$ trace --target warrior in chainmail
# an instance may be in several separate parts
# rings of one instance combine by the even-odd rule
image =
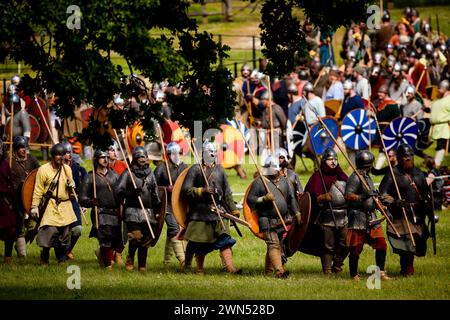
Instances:
[[[203,152],[202,163],[193,165],[189,170],[183,183],[181,193],[188,199],[189,207],[187,215],[187,226],[184,238],[188,241],[185,258],[185,271],[191,267],[192,259],[195,253],[197,267],[196,274],[204,275],[204,261],[206,255],[216,249],[220,249],[220,255],[227,272],[234,274],[241,273],[242,270],[234,268],[231,248],[237,241],[231,237],[229,227],[229,220],[222,217],[215,211],[213,196],[219,209],[230,213],[238,217],[240,213],[236,206],[232,197],[232,192],[226,175],[222,166],[217,163],[217,148],[215,144],[206,140],[203,146]],[[203,168],[207,181],[206,182],[202,172]]]
[[[138,252],[138,265],[139,271],[146,272],[146,264],[148,248],[152,239],[151,233],[147,223],[147,219],[151,226],[152,230],[156,230],[157,224],[157,217],[154,211],[160,204],[160,199],[157,190],[157,186],[155,177],[148,164],[148,156],[146,150],[140,146],[136,146],[132,152],[131,172],[127,170],[123,172],[119,179],[117,191],[117,195],[124,205],[124,218],[127,226],[129,243],[129,248],[126,263],[126,269],[131,272],[134,268],[134,259],[136,251]],[[136,185],[134,188],[130,174],[132,174]],[[140,197],[145,210],[143,210],[138,197]]]
[[[425,256],[427,250],[426,241],[430,234],[425,222],[425,216],[429,219],[435,219],[432,208],[430,190],[426,182],[425,176],[422,171],[414,167],[414,150],[407,144],[403,144],[398,147],[397,152],[398,165],[392,169],[400,192],[401,198],[399,198],[392,175],[388,172],[380,183],[379,190],[380,194],[385,194],[389,195],[389,210],[393,217],[393,224],[401,236],[398,238],[389,224],[387,228],[387,234],[394,253],[400,255],[401,274],[404,276],[410,276],[414,274],[414,256]],[[411,239],[409,230],[410,229],[416,245],[414,246]],[[404,214],[406,214],[407,220],[405,218]]]
[[[108,151],[96,150],[94,153],[95,186],[94,186],[93,171],[89,172],[81,184],[79,200],[81,206],[88,208],[92,208],[91,213],[92,228],[89,237],[95,237],[98,239],[100,248],[98,254],[101,265],[111,270],[114,257],[114,251],[119,252],[123,250],[118,200],[116,196],[116,187],[120,176],[112,169],[108,169]],[[94,197],[94,187],[96,188],[96,193],[97,197]],[[96,208],[98,216],[96,217],[94,208]],[[98,218],[98,227],[97,224],[97,219]]]
[[[348,178],[339,165],[336,152],[331,148],[327,148],[323,154],[319,170],[314,173],[309,180],[305,188],[305,192],[310,192],[313,209],[319,212],[317,223],[321,226],[323,233],[323,251],[321,257],[322,268],[325,275],[342,272],[342,265],[347,254],[346,243],[348,218],[347,217],[347,208],[344,196],[346,182]]]
[[[285,231],[281,220],[276,210],[276,206],[285,224],[290,224],[293,215],[297,219],[301,219],[293,187],[284,176],[280,176],[280,168],[278,158],[271,155],[266,158],[262,173],[263,177],[258,177],[252,184],[247,196],[247,202],[250,208],[257,211],[259,229],[263,234],[263,238],[266,243],[267,247],[265,262],[265,274],[270,276],[273,272],[272,267],[275,268],[277,278],[287,278],[290,272],[284,269],[283,260],[282,238]],[[264,178],[269,190],[268,192],[262,180]]]
[[[286,150],[282,148],[278,148],[276,151],[276,155],[278,156],[280,168],[280,175],[286,178],[292,185],[294,189],[295,195],[297,196],[303,193],[303,188],[298,176],[294,170],[290,167],[289,162],[290,159]]]
[[[382,280],[390,280],[384,269],[385,263],[387,246],[380,223],[377,219],[375,212],[375,203],[371,196],[376,196],[374,185],[369,173],[373,166],[374,159],[374,155],[367,150],[363,150],[356,154],[356,165],[358,172],[365,180],[370,190],[366,189],[356,173],[353,173],[349,178],[346,185],[345,197],[348,203],[348,225],[347,244],[349,251],[349,260],[350,276],[355,280],[361,280],[358,271],[358,263],[359,257],[362,252],[364,244],[369,244],[375,251],[375,256],[376,264],[380,270],[380,276]]]
[[[167,226],[167,234],[164,252],[164,265],[169,264],[173,252],[181,265],[184,266],[185,258],[185,252],[183,240],[178,240],[176,236],[180,233],[180,228],[173,214],[172,203],[172,194],[173,186],[181,173],[188,167],[181,159],[182,151],[179,145],[175,142],[170,142],[167,146],[166,151],[168,158],[167,164],[164,162],[160,163],[156,168],[154,172],[158,186],[167,188],[167,210],[165,218]],[[169,176],[167,170],[168,165],[171,181],[169,180]]]
[[[29,240],[28,233],[29,230],[33,230],[35,226],[34,221],[26,215],[22,202],[22,187],[24,182],[28,175],[32,171],[40,166],[39,161],[31,154],[27,152],[27,138],[23,136],[15,136],[13,139],[13,150],[11,170],[13,174],[13,183],[15,195],[15,202],[17,209],[18,217],[19,215],[17,230],[18,234],[17,236],[15,248],[19,257],[26,257],[26,240]]]

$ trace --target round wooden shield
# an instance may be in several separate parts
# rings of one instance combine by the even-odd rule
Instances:
[[[127,129],[126,134],[127,142],[130,147],[130,150],[133,150],[135,147],[140,146],[144,146],[145,144],[145,135],[144,133],[142,124],[138,121],[136,122],[135,122],[133,126],[129,126]]]
[[[217,145],[218,151],[218,160],[224,169],[228,169],[242,163],[244,155],[244,147],[245,143],[239,130],[230,125],[222,124],[220,128],[222,131],[218,134],[215,137],[214,143]]]
[[[30,139],[29,143],[34,143],[38,142],[41,130],[41,127],[37,119],[33,115],[29,114],[29,118],[31,129]],[[8,119],[8,121],[5,127],[5,132],[7,135],[9,141],[10,137],[9,139],[10,128],[9,123],[10,123],[10,119]]]
[[[333,100],[329,100],[325,101],[324,105],[325,107],[326,115],[328,115],[332,116],[336,114],[340,108],[342,101],[343,100],[339,100],[331,99]]]
[[[263,235],[259,230],[258,218],[258,214],[255,210],[251,210],[251,209],[248,204],[247,201],[248,194],[255,180],[253,180],[251,184],[248,187],[245,193],[243,211],[245,220],[249,223],[250,227],[250,229],[254,235],[261,239],[263,239]]]
[[[173,214],[177,222],[181,228],[186,229],[186,220],[188,209],[188,203],[185,197],[182,195],[181,190],[186,176],[190,167],[188,167],[179,175],[173,187],[172,196],[172,201],[171,199]]]
[[[319,155],[323,153],[328,147],[334,147],[334,140],[329,136],[327,131],[322,125],[319,121],[316,121],[314,125],[310,129],[311,139],[309,139],[308,147],[311,153],[314,154],[314,151]],[[338,124],[334,118],[330,116],[326,116],[321,118],[324,123],[333,135],[336,140],[338,137],[339,129]],[[312,145],[314,142],[314,146]]]
[[[156,213],[159,214],[159,215],[157,223],[157,227],[154,231],[155,238],[150,241],[150,247],[154,247],[158,241],[164,225],[166,213],[167,211],[167,192],[165,188],[163,187],[158,187],[158,194],[161,201],[161,203]]]
[[[299,225],[297,220],[294,216],[292,224],[284,240],[285,248],[287,248],[286,253],[289,256],[293,255],[299,248],[307,230],[310,218],[311,206],[311,198],[309,192],[304,192],[297,199],[301,216],[302,223]]]
[[[161,127],[163,135],[163,140],[165,144],[168,144],[173,141],[177,143],[180,147],[182,149],[183,155],[183,156],[186,155],[189,150],[189,146],[186,140],[185,133],[181,127],[175,122],[171,120],[166,120],[162,123]]]
[[[34,116],[39,124],[40,129],[39,135],[36,139],[36,142],[41,143],[46,142],[49,137],[49,133],[46,124],[49,125],[49,113],[45,101],[41,98],[37,98],[37,100],[32,98],[28,106],[27,105],[27,110],[30,116],[30,123],[33,128],[33,125],[31,117]]]
[[[22,188],[21,197],[23,206],[27,214],[29,214],[31,209],[33,196],[36,177],[37,172],[39,168],[35,169],[29,173],[24,182]]]

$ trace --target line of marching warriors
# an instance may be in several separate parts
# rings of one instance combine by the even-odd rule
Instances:
[[[217,162],[217,147],[213,142],[204,141],[201,162],[190,167],[184,179],[180,192],[188,204],[185,228],[180,228],[172,212],[172,197],[173,186],[182,172],[189,167],[181,160],[182,154],[179,145],[173,142],[166,146],[167,161],[158,164],[154,172],[150,169],[147,152],[143,147],[136,147],[132,152],[132,160],[130,165],[117,159],[117,144],[107,150],[96,150],[94,154],[94,172],[86,173],[72,153],[70,143],[57,143],[51,149],[51,161],[41,166],[26,149],[26,138],[18,136],[14,138],[12,167],[5,159],[2,146],[0,168],[0,237],[5,241],[4,262],[11,263],[14,242],[18,257],[26,256],[26,244],[34,239],[41,248],[40,263],[48,266],[52,247],[59,264],[74,258],[73,250],[81,233],[83,211],[79,208],[91,208],[92,228],[89,235],[98,239],[99,246],[95,253],[102,266],[111,270],[113,264],[124,265],[129,272],[135,269],[136,252],[138,271],[145,271],[148,252],[162,214],[166,213],[167,236],[163,263],[168,263],[174,252],[183,270],[190,270],[195,257],[197,274],[203,274],[205,258],[212,251],[219,250],[225,272],[239,274],[243,271],[234,266],[232,248],[236,242],[230,235],[230,224],[240,216],[225,171]],[[414,166],[414,151],[408,144],[402,144],[397,149],[397,165],[384,176],[377,191],[369,174],[373,166],[374,156],[367,149],[356,154],[356,171],[348,177],[341,168],[335,151],[329,147],[322,155],[318,169],[311,176],[304,189],[294,170],[290,166],[286,150],[278,149],[273,155],[269,155],[248,190],[245,200],[251,210],[257,213],[258,228],[267,247],[264,273],[285,279],[289,274],[285,267],[288,257],[295,253],[285,243],[291,231],[307,223],[297,201],[304,192],[311,196],[311,212],[307,230],[299,250],[320,257],[323,274],[341,273],[347,255],[351,279],[359,280],[358,261],[365,243],[375,250],[375,261],[382,279],[388,280],[385,265],[388,238],[394,253],[400,256],[400,273],[404,276],[414,275],[414,257],[426,256],[426,241],[431,236],[426,221],[435,223],[430,192],[423,173]],[[37,171],[30,215],[25,214],[19,191],[26,177],[36,167]],[[381,224],[383,220],[376,217],[376,210],[385,212],[388,223],[385,237]],[[161,213],[161,204],[165,201],[157,188],[164,188],[167,194],[166,212]],[[125,242],[123,225],[126,226],[125,236],[129,242],[126,260],[122,258]]]

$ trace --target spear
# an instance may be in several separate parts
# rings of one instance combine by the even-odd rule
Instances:
[[[166,166],[166,170],[168,175],[169,183],[170,186],[174,185],[173,184],[171,176],[168,162],[166,157],[166,153],[164,143],[162,136],[162,131],[160,126],[158,122],[158,126],[159,134],[161,142],[163,154],[165,166]]]

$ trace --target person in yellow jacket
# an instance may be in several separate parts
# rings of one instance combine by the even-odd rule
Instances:
[[[77,220],[76,216],[73,210],[70,198],[71,191],[75,186],[72,176],[71,168],[67,165],[63,164],[63,158],[66,150],[63,144],[59,143],[51,147],[51,154],[52,158],[50,162],[40,167],[37,172],[32,204],[30,212],[31,217],[37,221],[39,214],[41,219],[37,236],[37,243],[42,249],[40,258],[41,264],[48,265],[49,259],[50,248],[53,247],[55,251],[55,255],[59,263],[64,263],[67,258],[66,253],[70,243],[70,224]],[[39,207],[45,200],[47,192],[49,194],[47,206],[39,211]]]
[[[449,80],[442,80],[439,86],[439,99],[431,103],[431,111],[430,122],[433,126],[432,133],[432,139],[437,141],[435,159],[436,166],[439,167],[443,160],[445,153],[448,148],[448,141],[450,138],[450,95]]]

